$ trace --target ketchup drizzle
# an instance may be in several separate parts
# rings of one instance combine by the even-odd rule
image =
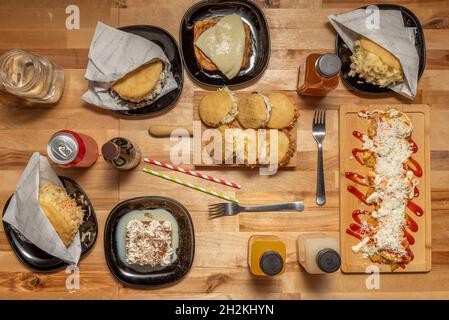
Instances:
[[[409,201],[407,205],[408,208],[418,216],[420,217],[421,216],[424,214],[423,209],[417,204],[411,201]]]
[[[357,131],[353,131],[352,133],[354,137],[355,137],[359,140],[363,142],[364,142],[363,139],[363,134],[361,132]]]
[[[414,168],[409,165],[408,163],[403,165],[405,170],[409,170],[413,172],[416,177],[420,177],[423,175],[423,171],[420,165],[415,159],[411,158],[410,157],[409,161],[412,165],[413,163]]]
[[[349,186],[348,185],[347,190],[355,196],[362,202],[365,204],[370,205],[366,202],[366,198],[364,194],[355,187],[353,186]]]
[[[415,141],[411,138],[410,137],[409,142],[411,146],[411,148],[410,146],[412,152],[415,153],[418,151],[418,146]]]
[[[408,215],[405,216],[406,220],[406,225],[411,231],[416,233],[418,230],[418,226],[416,222]]]
[[[362,240],[362,237],[358,234],[348,228],[347,230],[346,228],[346,233],[353,236],[354,237],[360,240]]]
[[[353,172],[346,172],[345,175],[346,178],[360,185],[364,186],[368,186],[369,185],[365,182],[362,181],[366,181],[366,178],[363,176]]]
[[[404,231],[404,235],[406,238],[409,244],[412,245],[415,243],[415,239],[414,238],[410,233],[405,230]]]
[[[358,162],[362,165],[364,166],[365,165],[362,160],[359,156],[358,154],[364,151],[364,150],[359,148],[355,148],[353,149],[352,150],[352,154],[353,156],[357,161]]]
[[[418,197],[420,193],[418,188],[416,185],[414,188],[414,197]]]

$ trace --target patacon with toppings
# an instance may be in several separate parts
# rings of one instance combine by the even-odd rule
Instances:
[[[418,194],[416,187],[419,181],[415,178],[423,174],[417,162],[411,158],[416,149],[416,145],[411,138],[413,126],[410,120],[406,114],[395,109],[390,109],[386,111],[379,110],[359,112],[359,116],[370,121],[367,135],[354,131],[353,135],[363,142],[362,148],[353,149],[354,158],[362,164],[370,168],[367,179],[355,173],[345,172],[346,177],[356,183],[368,187],[368,191],[365,195],[352,185],[347,189],[366,204],[374,207],[373,211],[356,210],[353,214],[354,219],[357,224],[351,224],[347,232],[361,241],[351,248],[354,253],[362,252],[365,257],[375,262],[386,264],[390,264],[393,270],[399,267],[404,267],[414,259],[409,246],[414,244],[414,239],[407,229],[413,232],[417,231],[416,223],[406,213],[407,207],[418,206],[410,201]],[[422,214],[422,210],[414,210],[417,215]],[[408,163],[414,163],[415,167],[411,167]]]

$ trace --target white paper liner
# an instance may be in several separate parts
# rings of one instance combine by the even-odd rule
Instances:
[[[149,63],[157,59],[161,60],[165,63],[167,70],[167,75],[166,82],[161,92],[151,103],[159,99],[168,93],[176,89],[178,85],[172,74],[170,62],[161,48],[153,42],[139,36],[125,32],[98,22],[89,52],[88,61],[85,77],[89,82],[88,90],[81,97],[84,101],[102,108],[112,110],[129,110],[130,108],[122,103],[117,99],[111,96],[110,89],[113,83],[124,76],[128,73],[144,64]]]

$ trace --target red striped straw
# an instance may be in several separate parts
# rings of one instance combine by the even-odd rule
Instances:
[[[207,175],[194,171],[187,169],[181,168],[174,165],[169,164],[162,162],[160,162],[156,160],[146,158],[145,157],[144,162],[152,164],[169,169],[175,171],[183,173],[203,179],[211,181],[231,187],[238,189],[241,189],[241,186],[235,182],[229,181],[222,179],[217,178]]]

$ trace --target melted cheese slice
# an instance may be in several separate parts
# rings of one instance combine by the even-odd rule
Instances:
[[[245,30],[240,16],[236,14],[232,14],[222,18],[216,25],[208,29],[202,33],[195,43],[195,44],[217,67],[228,79],[234,78],[240,71],[243,59],[245,48]]]

